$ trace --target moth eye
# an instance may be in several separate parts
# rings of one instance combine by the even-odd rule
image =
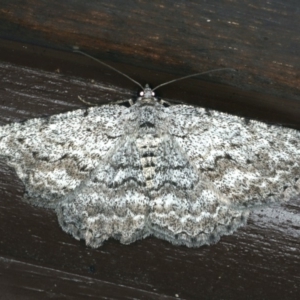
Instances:
[[[156,93],[152,92],[152,96],[155,96],[155,94]]]
[[[144,92],[142,90],[140,93],[140,96],[143,96],[144,94]]]

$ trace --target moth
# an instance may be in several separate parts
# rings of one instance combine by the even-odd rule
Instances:
[[[84,239],[87,245],[94,248],[101,246],[108,238],[115,238],[125,245],[151,235],[168,241],[175,245],[194,247],[216,243],[222,235],[232,234],[237,228],[245,224],[250,211],[255,207],[288,200],[300,192],[300,131],[251,120],[247,123],[239,117],[215,111],[208,112],[203,108],[182,104],[172,105],[156,97],[153,89],[147,85],[143,87],[128,76],[121,73],[143,89],[136,101],[130,100],[130,106],[126,107],[117,103],[81,109],[44,118],[35,118],[22,123],[15,123],[0,127],[0,158],[13,168],[25,187],[25,200],[34,205],[55,210],[62,229],[77,239]],[[180,79],[198,75],[194,74]]]

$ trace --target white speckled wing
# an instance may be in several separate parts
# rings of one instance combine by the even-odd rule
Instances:
[[[26,191],[26,199],[34,205],[55,208],[59,200],[77,187],[102,160],[107,154],[118,142],[124,133],[124,128],[120,120],[121,116],[126,115],[127,108],[116,105],[105,105],[103,106],[69,112],[45,118],[32,119],[22,123],[15,123],[0,127],[0,156],[11,166],[15,168],[17,174],[24,184]]]
[[[221,195],[232,205],[249,207],[276,200],[287,200],[300,193],[300,132],[292,129],[277,126],[273,126],[251,120],[247,122],[239,117],[215,111],[206,111],[205,109],[184,105],[169,107],[170,125],[170,133],[175,139],[194,167],[217,188]]]
[[[245,223],[251,207],[277,200],[287,200],[300,193],[300,133],[295,130],[268,125],[254,121],[246,122],[241,118],[226,114],[185,105],[165,107],[154,96],[150,88],[146,87],[144,93],[130,108],[116,105],[107,105],[57,115],[46,119],[40,118],[0,127],[0,155],[14,169],[25,185],[27,200],[33,204],[55,209],[62,228],[77,239],[84,239],[90,247],[100,247],[106,239],[115,238],[126,244],[152,234],[176,244],[194,247],[217,242],[222,235],[231,233]]]
[[[153,187],[150,192],[150,212],[148,218],[148,224],[153,235],[163,239],[167,240],[176,245],[185,245],[189,247],[198,247],[205,244],[209,245],[217,242],[222,235],[227,235],[233,232],[239,227],[245,224],[249,213],[247,210],[236,209],[230,206],[230,203],[224,201],[223,197],[205,175],[198,171],[191,163],[188,157],[172,136],[164,135],[157,151],[156,173],[153,179]],[[163,154],[168,152],[168,156]]]
[[[146,220],[149,209],[149,199],[143,174],[140,161],[140,157],[135,140],[132,136],[128,135],[114,150],[96,169],[92,171],[89,177],[84,181],[69,195],[64,200],[60,202],[56,210],[60,224],[65,231],[71,234],[77,239],[84,239],[87,245],[95,248],[101,246],[104,241],[110,238],[114,238],[120,240],[123,244],[128,244],[145,237],[151,234],[146,225]]]

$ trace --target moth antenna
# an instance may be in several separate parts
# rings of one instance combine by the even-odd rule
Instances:
[[[223,71],[235,71],[236,73],[236,70],[231,68],[219,68],[221,69],[216,69],[199,73],[197,73],[189,75],[172,80],[161,84],[152,89],[152,91],[153,91],[161,87],[178,81],[186,79],[192,77],[194,77],[210,73],[214,72]]]
[[[79,53],[94,60],[110,69],[122,75],[128,79],[133,82],[137,85],[143,90],[144,90],[143,86],[139,83],[127,75],[113,67],[94,57],[80,50],[76,47],[73,47],[73,52],[78,53]]]

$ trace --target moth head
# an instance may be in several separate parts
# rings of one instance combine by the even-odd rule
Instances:
[[[150,99],[154,97],[155,95],[154,91],[150,88],[148,84],[146,84],[144,89],[142,89],[144,90],[140,92],[140,97],[143,99]]]

